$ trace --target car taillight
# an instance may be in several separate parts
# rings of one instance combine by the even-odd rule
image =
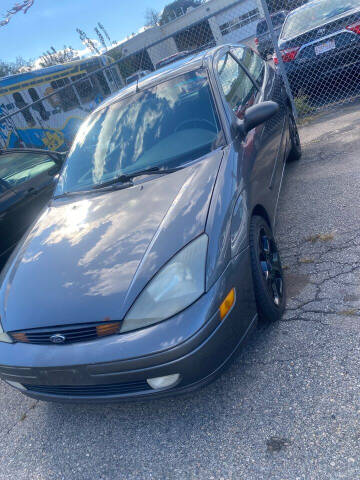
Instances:
[[[351,31],[359,35],[360,35],[360,21],[357,21],[347,26],[346,29]]]
[[[255,41],[256,46],[260,45],[259,44],[259,40],[256,36]]]
[[[282,58],[283,62],[287,63],[291,62],[295,60],[300,48],[301,47],[292,47],[294,48],[290,48],[282,50],[281,49]],[[273,58],[275,65],[278,65],[279,61],[275,52]]]

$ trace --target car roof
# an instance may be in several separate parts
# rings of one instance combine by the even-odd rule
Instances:
[[[188,56],[156,70],[138,80],[138,83],[134,83],[126,86],[103,102],[92,112],[95,113],[103,108],[112,104],[119,100],[135,93],[137,89],[145,89],[171,78],[186,72],[200,68],[204,65],[206,58],[212,57],[216,51],[227,46],[225,45],[220,45],[196,54]]]

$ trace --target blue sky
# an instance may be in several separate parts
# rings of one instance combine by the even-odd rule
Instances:
[[[145,13],[148,7],[160,10],[171,1],[167,0],[36,0],[25,16],[22,12],[15,14],[7,26],[0,28],[0,59],[10,61],[14,60],[18,55],[27,58],[37,58],[51,46],[61,50],[64,44],[72,46],[77,49],[82,49],[83,47],[75,30],[78,27],[86,32],[90,38],[96,38],[94,28],[98,21],[104,25],[112,40],[120,40],[133,32],[137,32],[143,25]],[[15,4],[16,0],[0,0],[0,15],[2,15]]]

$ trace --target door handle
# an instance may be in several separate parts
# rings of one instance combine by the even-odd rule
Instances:
[[[27,193],[31,195],[35,195],[37,194],[37,190],[33,187],[32,187],[28,189],[27,192]]]

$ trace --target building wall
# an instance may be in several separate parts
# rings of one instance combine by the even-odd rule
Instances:
[[[173,36],[162,42],[150,47],[147,49],[154,66],[161,60],[165,57],[172,55],[178,52],[177,46]]]
[[[199,23],[199,29],[201,28],[200,23],[206,20],[209,24],[215,42],[218,44],[230,42],[239,42],[246,39],[248,44],[249,38],[254,37],[256,29],[257,19],[254,15],[252,21],[243,25],[244,19],[248,12],[258,9],[258,0],[211,0],[196,8],[188,9],[186,14],[175,19],[167,24],[150,28],[128,39],[119,46],[109,50],[108,54],[117,60],[123,56],[127,56],[140,51],[146,48],[154,67],[156,63],[165,58],[178,52],[177,44],[174,40],[174,36]],[[228,22],[233,22],[227,31],[223,26]],[[130,71],[128,75],[132,74],[135,71]]]
[[[216,21],[222,36],[222,43],[236,43],[248,38],[256,35],[256,27],[260,14],[255,0],[246,0],[232,8],[222,12],[215,16]]]

